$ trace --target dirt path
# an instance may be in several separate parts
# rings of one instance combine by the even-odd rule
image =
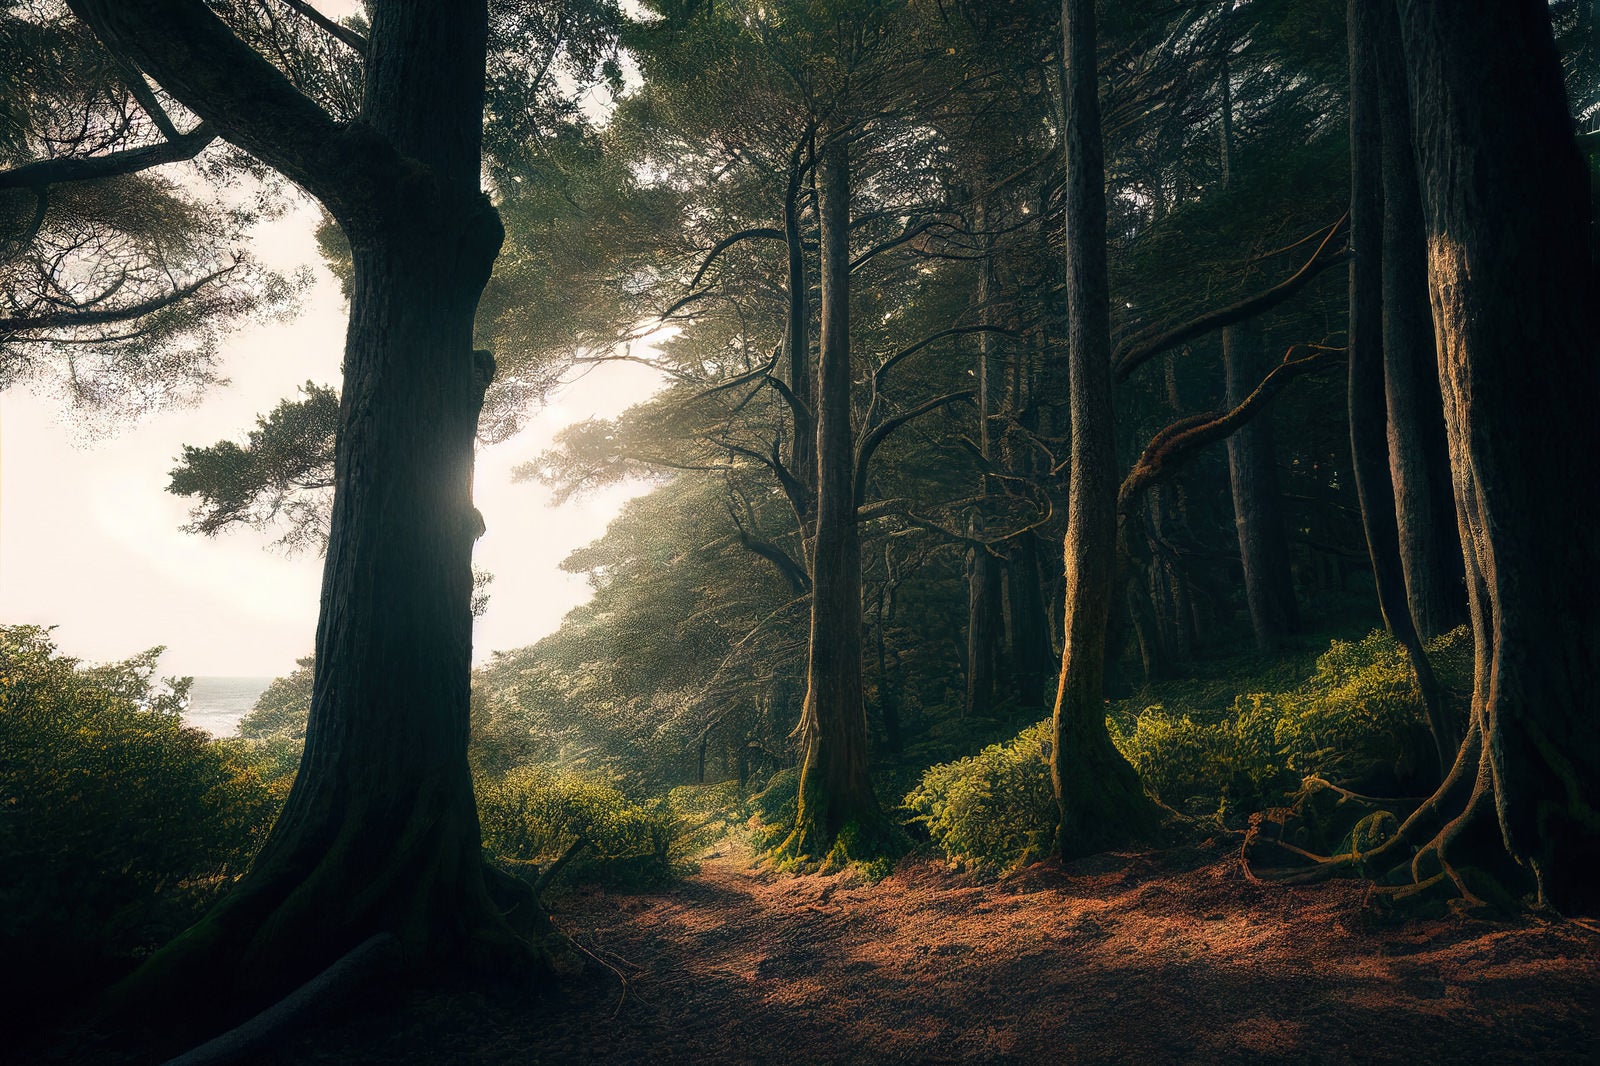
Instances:
[[[1298,890],[1250,884],[1221,844],[1148,855],[1113,855],[1061,867],[1039,866],[997,884],[979,885],[928,862],[909,862],[876,886],[837,877],[785,878],[750,870],[738,854],[712,858],[699,874],[660,894],[621,896],[592,892],[568,899],[556,919],[587,949],[628,977],[626,989],[598,966],[596,980],[533,1000],[456,992],[423,994],[306,1038],[269,1062],[619,1062],[1230,1062],[1600,1062],[1600,935],[1570,923],[1495,925],[1456,922],[1367,929],[1360,908],[1364,888],[1351,882]]]

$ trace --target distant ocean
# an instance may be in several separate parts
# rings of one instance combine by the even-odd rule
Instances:
[[[196,676],[190,692],[190,704],[183,717],[187,724],[201,728],[219,737],[236,735],[239,721],[253,708],[257,699],[272,681],[272,677],[200,677]]]

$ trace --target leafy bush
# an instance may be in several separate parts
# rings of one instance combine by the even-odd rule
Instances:
[[[1376,631],[1359,641],[1333,641],[1301,684],[1276,692],[1243,692],[1220,707],[1215,681],[1163,686],[1166,704],[1113,707],[1107,723],[1115,743],[1137,770],[1147,790],[1172,807],[1231,816],[1271,804],[1309,775],[1341,779],[1365,789],[1404,786],[1430,747],[1424,711],[1403,652],[1389,636]],[[1046,848],[1055,817],[1046,755],[1049,723],[1043,722],[972,757],[930,767],[904,802],[948,856],[981,868],[1000,869],[1020,864]],[[1429,652],[1445,682],[1453,684],[1471,667],[1471,636],[1463,628],[1430,643]],[[1281,682],[1282,671],[1268,663],[1267,679]]]
[[[256,773],[239,742],[219,742],[180,722],[188,683],[154,678],[160,647],[107,667],[83,667],[74,659],[59,655],[44,626],[0,627],[0,957],[31,960],[27,969],[9,968],[11,977],[27,979],[32,994],[56,982],[92,983],[115,972],[184,928],[230,885],[264,837],[283,798]]]
[[[905,797],[905,805],[927,829],[932,839],[949,855],[983,869],[1003,869],[1021,864],[1047,851],[1057,814],[1046,753],[1050,735],[1050,722],[1042,722],[1027,729],[1010,742],[988,746],[975,756],[928,768],[918,786]]]
[[[545,870],[581,840],[585,844],[565,869],[565,878],[633,888],[669,880],[672,872],[671,848],[675,834],[674,820],[663,803],[649,807],[632,804],[614,787],[580,774],[527,765],[513,770],[497,780],[478,783],[477,794],[484,846],[493,857],[514,866],[534,865]]]
[[[675,855],[690,860],[703,853],[740,828],[747,819],[746,799],[736,779],[705,785],[685,785],[672,789],[664,799],[677,827],[673,850]]]
[[[275,783],[290,784],[297,772],[306,737],[314,676],[314,657],[297,659],[295,670],[287,676],[273,680],[257,699],[252,710],[239,722],[239,735],[249,742],[253,758],[266,778]]]

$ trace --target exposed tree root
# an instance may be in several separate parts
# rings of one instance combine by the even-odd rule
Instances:
[[[357,990],[396,971],[401,961],[400,944],[392,934],[380,933],[370,938],[340,958],[327,969],[284,998],[244,1023],[171,1060],[166,1066],[211,1066],[236,1060],[265,1048],[291,1029],[299,1028],[314,1014],[326,1011]]]

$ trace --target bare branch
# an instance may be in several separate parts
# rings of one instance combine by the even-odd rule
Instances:
[[[855,472],[855,503],[858,508],[864,500],[866,476],[870,461],[878,447],[894,432],[917,417],[942,407],[963,401],[969,401],[976,395],[975,390],[966,390],[933,398],[879,424],[864,436],[858,447]]]
[[[720,255],[735,244],[747,239],[763,238],[772,239],[786,243],[786,237],[782,230],[769,227],[758,227],[740,231],[718,242],[710,251],[687,287],[691,293],[695,290],[707,271]]]
[[[282,0],[286,5],[306,18],[327,33],[365,57],[368,46],[367,38],[323,14],[305,0]]]
[[[94,310],[81,307],[71,307],[49,313],[11,317],[0,317],[0,338],[43,329],[84,327],[133,321],[182,301],[237,268],[237,262],[157,297],[121,307]]]
[[[41,188],[55,184],[97,180],[139,172],[152,167],[193,158],[217,137],[217,130],[208,123],[202,123],[188,133],[157,144],[114,152],[99,156],[77,157],[68,156],[38,161],[0,172],[0,188]]]
[[[1300,291],[1325,270],[1348,260],[1349,252],[1341,250],[1329,254],[1333,239],[1344,230],[1349,212],[1328,229],[1313,255],[1294,275],[1277,285],[1228,306],[1197,317],[1176,327],[1159,327],[1141,332],[1120,345],[1114,364],[1116,381],[1124,381],[1139,367],[1163,351],[1216,330],[1247,320],[1282,303]]]
[[[1208,412],[1181,419],[1156,433],[1123,481],[1118,496],[1119,514],[1127,515],[1133,504],[1145,490],[1169,477],[1206,445],[1230,436],[1257,414],[1295,378],[1322,366],[1338,349],[1315,347],[1311,355],[1291,359],[1296,349],[1291,348],[1280,365],[1273,369],[1241,403],[1227,412]]]

